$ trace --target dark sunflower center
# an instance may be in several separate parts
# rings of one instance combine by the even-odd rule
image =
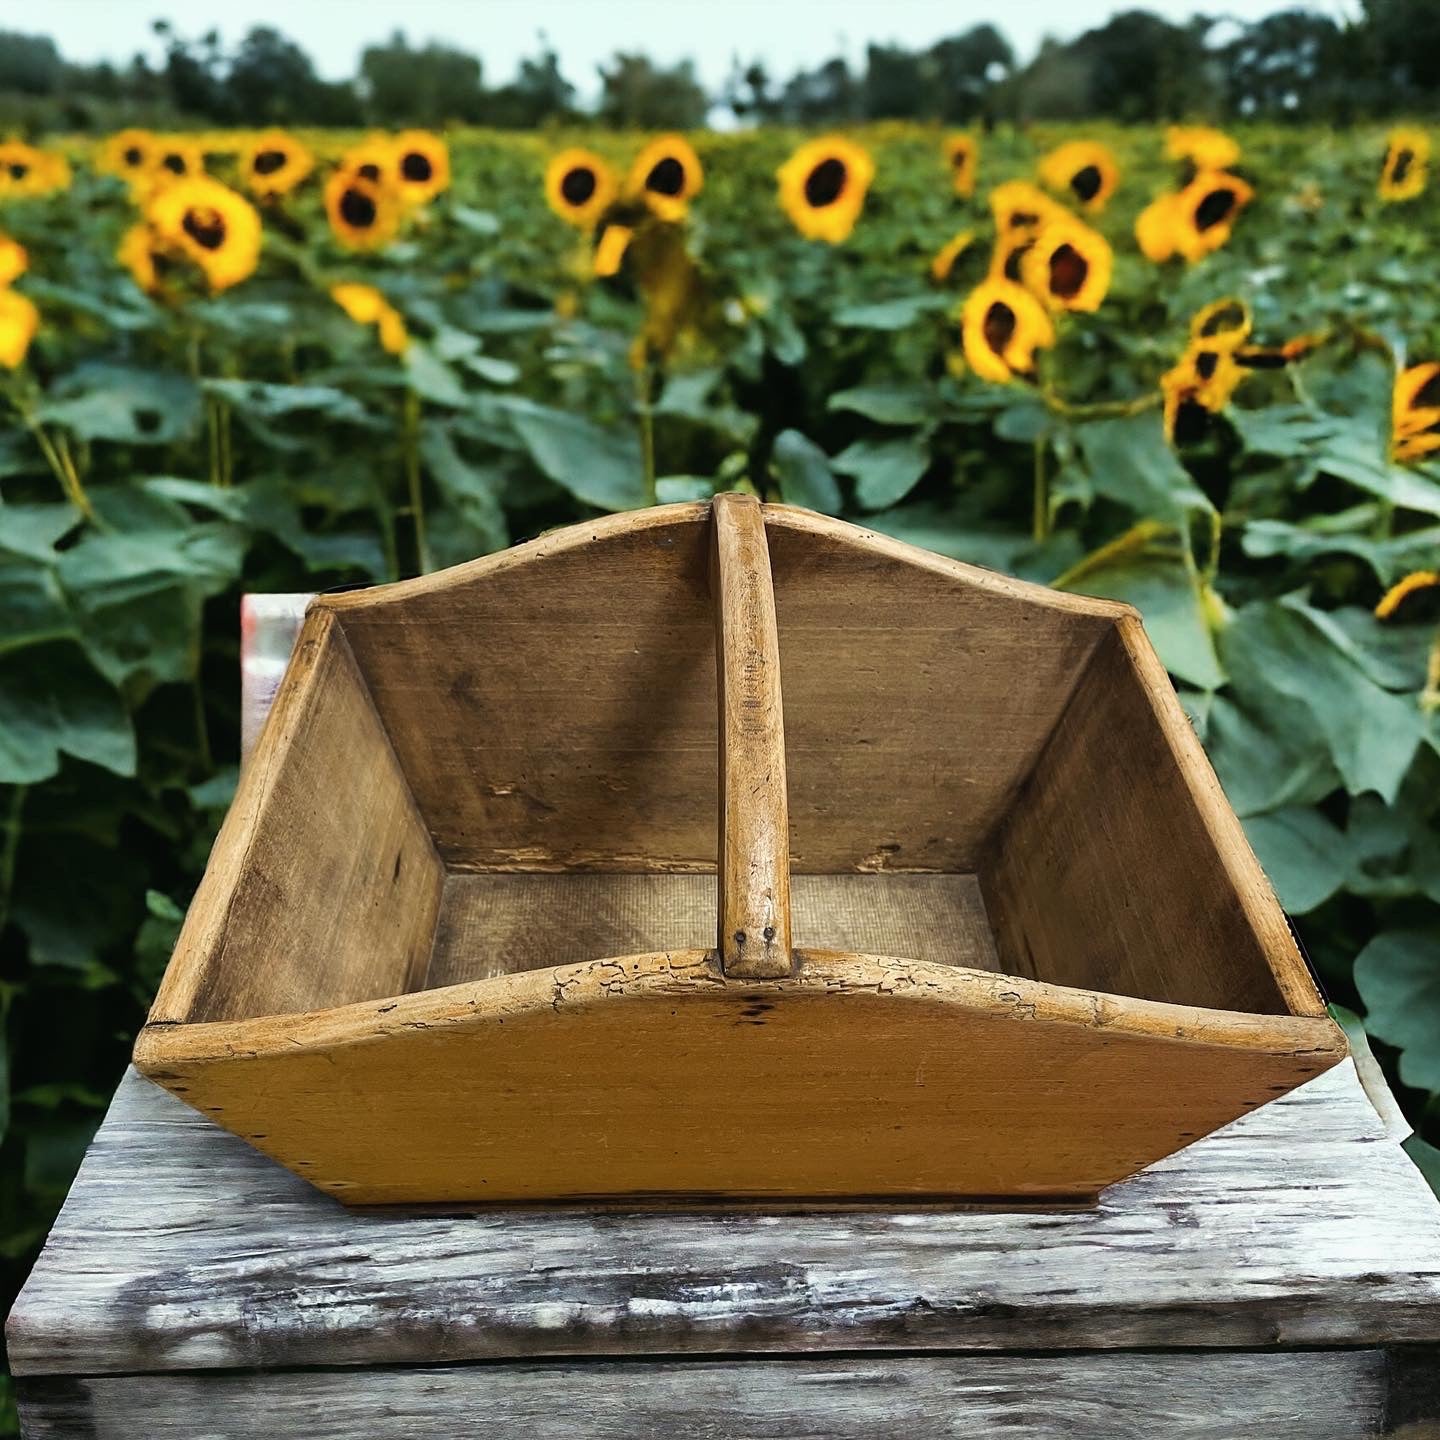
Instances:
[[[29,167],[25,162],[11,162],[9,166],[9,171],[11,178],[18,181],[23,180],[29,171]]]
[[[1009,305],[1000,301],[995,301],[988,307],[982,325],[982,333],[987,347],[997,355],[1002,355],[1015,333],[1017,321],[1015,313]]]
[[[1412,403],[1412,408],[1440,408],[1440,372],[1436,372],[1417,392]]]
[[[665,196],[674,197],[682,194],[685,186],[685,173],[683,165],[676,158],[667,156],[654,165],[646,177],[645,188],[649,191]]]
[[[1395,156],[1392,168],[1392,180],[1397,183],[1404,181],[1408,174],[1414,162],[1414,152],[1408,149],[1401,149]]]
[[[1197,355],[1195,365],[1196,372],[1202,380],[1207,381],[1212,379],[1218,367],[1219,356],[1217,352],[1203,351]]]
[[[953,153],[951,158],[954,169],[958,171],[963,171],[969,163],[970,156],[968,151],[962,150],[958,150]]]
[[[1051,293],[1062,299],[1072,299],[1079,294],[1088,277],[1089,261],[1069,243],[1063,243],[1052,253],[1049,263]]]
[[[279,150],[267,150],[259,153],[255,156],[253,168],[256,173],[265,177],[285,168],[287,158],[284,152]]]
[[[226,236],[226,226],[224,218],[218,211],[209,207],[194,207],[186,211],[182,223],[183,230],[204,249],[214,251],[223,247]]]
[[[1006,278],[1016,282],[1021,281],[1021,269],[1024,256],[1033,248],[1033,242],[1015,246],[1006,256],[1003,269]]]
[[[1225,221],[1232,213],[1235,207],[1235,194],[1231,189],[1223,188],[1209,192],[1201,201],[1195,212],[1195,222],[1198,230],[1205,231]]]
[[[373,183],[377,183],[380,179],[380,167],[375,162],[367,162],[359,167],[357,172],[359,176]]]
[[[376,221],[378,213],[375,201],[361,190],[354,188],[347,188],[342,195],[338,207],[340,216],[348,226],[357,230],[370,228]]]
[[[597,188],[597,178],[595,172],[587,166],[577,166],[567,171],[560,183],[560,193],[567,204],[578,207],[588,203],[595,193]]]
[[[185,175],[187,167],[184,156],[176,152],[166,153],[162,160],[162,167],[177,175]]]
[[[405,180],[414,183],[427,183],[433,178],[434,168],[429,157],[417,151],[409,151],[403,157],[401,163],[401,171]]]
[[[1087,203],[1097,195],[1101,187],[1102,177],[1099,168],[1093,164],[1083,167],[1071,177],[1071,188],[1080,200]]]
[[[815,208],[822,208],[834,203],[844,191],[848,175],[847,167],[842,160],[832,157],[824,160],[808,173],[804,186],[804,195],[808,204]]]
[[[1208,413],[1205,407],[1192,398],[1186,398],[1179,404],[1174,427],[1174,438],[1177,444],[1188,444],[1197,442],[1204,437],[1209,423]]]
[[[1201,335],[1208,337],[1241,329],[1244,324],[1244,311],[1239,305],[1230,305],[1210,315],[1201,328]]]
[[[143,158],[142,150],[135,146],[131,146],[123,152],[123,162],[129,168],[139,167]]]
[[[1029,212],[1018,211],[1011,214],[1010,221],[1011,228],[1029,228],[1039,224],[1039,216]]]

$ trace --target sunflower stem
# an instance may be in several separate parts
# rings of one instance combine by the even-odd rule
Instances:
[[[1036,544],[1042,544],[1047,540],[1049,532],[1049,504],[1046,459],[1047,440],[1043,436],[1034,441],[1032,529],[1033,538]]]
[[[88,521],[97,523],[95,512],[62,435],[51,438],[27,397],[13,390],[9,395],[12,406],[35,441],[67,500],[77,508]]]
[[[1111,401],[1088,404],[1073,404],[1065,400],[1052,389],[1046,386],[1041,392],[1041,398],[1050,412],[1073,419],[1125,418],[1143,413],[1160,405],[1162,398],[1158,392],[1151,392],[1127,401]]]
[[[641,445],[643,480],[646,504],[652,506],[657,503],[657,493],[652,392],[652,366],[647,356],[636,369],[636,401]]]
[[[414,530],[416,556],[419,574],[429,573],[433,567],[426,534],[418,441],[419,437],[420,401],[418,395],[408,388],[405,392],[402,433],[405,468],[410,511]]]

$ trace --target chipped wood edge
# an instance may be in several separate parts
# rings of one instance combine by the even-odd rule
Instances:
[[[759,502],[749,495],[717,495],[712,506],[712,588],[715,610],[719,777],[717,860],[717,945],[724,973],[737,978],[779,978],[793,969],[789,857],[789,827],[778,633],[764,520]]]

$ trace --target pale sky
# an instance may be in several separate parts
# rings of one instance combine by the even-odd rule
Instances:
[[[1004,31],[1023,60],[1047,33],[1068,39],[1122,9],[1141,6],[1179,20],[1198,10],[1247,20],[1292,7],[1304,0],[1005,0],[1004,4],[982,5],[961,0],[223,0],[52,0],[32,6],[0,0],[0,27],[51,33],[65,56],[78,61],[126,60],[137,50],[155,51],[149,22],[163,15],[185,36],[216,28],[232,43],[254,24],[271,24],[302,44],[328,79],[353,74],[364,46],[402,27],[413,44],[433,38],[451,42],[482,57],[487,83],[500,84],[512,77],[519,57],[535,53],[537,34],[543,29],[560,56],[563,71],[585,97],[596,91],[595,65],[622,47],[642,50],[660,63],[693,57],[703,82],[713,90],[728,76],[732,56],[760,57],[777,78],[840,53],[856,62],[869,42],[896,41],[914,48],[988,19]],[[1357,9],[1359,0],[1310,0],[1314,7],[1337,15]]]

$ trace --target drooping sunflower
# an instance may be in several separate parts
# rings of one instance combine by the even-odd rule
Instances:
[[[394,237],[400,221],[398,198],[392,187],[370,180],[359,173],[341,169],[331,174],[325,186],[324,200],[333,235],[343,247],[354,250],[371,250],[383,247]]]
[[[69,163],[62,154],[43,150],[20,141],[8,141],[0,145],[0,198],[25,198],[45,195],[68,187],[72,179]]]
[[[1174,199],[1171,217],[1175,250],[1188,261],[1194,262],[1227,244],[1239,214],[1254,197],[1253,188],[1242,179],[1224,172],[1201,172]]]
[[[588,150],[572,148],[555,155],[548,163],[544,181],[547,201],[553,212],[569,223],[583,229],[591,229],[616,196],[618,188],[614,172],[602,158]]]
[[[1387,590],[1374,609],[1374,616],[1382,621],[1420,619],[1430,619],[1432,614],[1421,614],[1422,606],[1416,603],[1413,597],[1423,595],[1432,602],[1440,599],[1440,586],[1440,571],[1423,570],[1407,574]],[[1434,604],[1425,608],[1433,613]]]
[[[1226,170],[1240,162],[1241,150],[1237,142],[1225,133],[1212,127],[1173,125],[1167,128],[1165,149],[1167,157],[1180,161],[1188,161],[1196,171],[1213,170]]]
[[[157,290],[159,280],[157,262],[157,246],[154,234],[147,223],[141,222],[130,227],[124,234],[116,251],[116,260],[128,270],[138,287],[147,294]]]
[[[970,134],[954,134],[945,138],[942,144],[942,152],[951,176],[954,195],[967,199],[974,194],[978,178],[979,140]]]
[[[1096,142],[1074,141],[1060,145],[1041,160],[1038,172],[1042,181],[1056,192],[1065,194],[1088,211],[1097,213],[1103,209],[1118,185],[1119,169],[1113,155],[1107,147]]]
[[[1010,383],[1016,376],[1033,372],[1035,351],[1055,344],[1055,329],[1050,317],[1038,300],[1021,286],[1009,280],[991,277],[977,286],[964,303],[960,314],[964,356],[977,376],[996,383]]]
[[[259,214],[246,198],[206,175],[165,186],[147,203],[146,216],[160,245],[183,255],[201,268],[211,291],[222,291],[249,277],[257,267],[261,245],[262,229]]]
[[[408,130],[397,136],[392,143],[396,179],[403,203],[414,205],[426,203],[448,187],[451,179],[450,156],[447,141],[431,132],[423,130]]]
[[[931,280],[940,285],[949,279],[960,256],[966,252],[973,243],[975,238],[973,230],[965,230],[958,233],[937,250],[930,263],[929,272]]]
[[[1418,459],[1440,448],[1440,362],[1427,362],[1404,369],[1397,377],[1392,391],[1392,455],[1397,462],[1404,463]]]
[[[1190,324],[1190,338],[1194,342],[1233,351],[1248,339],[1252,331],[1253,321],[1249,306],[1239,297],[1227,296],[1207,304],[1192,317]]]
[[[0,366],[13,370],[23,362],[39,325],[40,315],[33,302],[16,291],[6,288],[0,290]]]
[[[1430,139],[1425,131],[1410,127],[1401,127],[1390,131],[1378,186],[1378,194],[1383,201],[1390,203],[1403,202],[1419,196],[1426,187],[1430,154]]]
[[[409,345],[409,335],[402,316],[385,298],[381,292],[371,286],[357,283],[342,283],[331,286],[330,295],[352,320],[361,325],[375,325],[381,345],[389,354],[402,355]]]
[[[1173,259],[1177,252],[1178,196],[1166,193],[1156,198],[1140,212],[1135,222],[1134,231],[1138,247],[1147,259],[1159,265]]]
[[[807,238],[834,244],[842,243],[850,236],[863,208],[866,194],[876,172],[873,160],[863,147],[840,136],[831,135],[802,144],[778,171],[779,202],[799,232]]]
[[[1066,216],[1069,212],[1029,181],[1013,180],[998,185],[990,191],[989,203],[997,228],[1003,232],[1014,229],[1034,229],[1047,220]]]
[[[622,223],[612,222],[603,226],[598,235],[592,260],[592,273],[598,278],[611,278],[618,274],[625,255],[634,239],[635,231],[633,227]]]
[[[1113,253],[1107,240],[1091,227],[1076,219],[1053,219],[1040,227],[1033,244],[1024,253],[1021,259],[1021,278],[1027,289],[1051,309],[1090,312],[1097,310],[1108,292],[1113,266]]]
[[[95,166],[100,172],[115,175],[132,182],[140,180],[149,170],[155,161],[157,150],[157,139],[150,131],[130,127],[111,135],[103,141],[96,152]]]
[[[289,194],[305,180],[313,170],[315,162],[311,149],[284,130],[272,129],[251,138],[242,151],[240,159],[240,172],[246,186],[253,195],[268,200]]]
[[[1210,416],[1224,409],[1244,375],[1231,350],[1208,343],[1192,343],[1176,366],[1161,377],[1161,389],[1164,402],[1164,429],[1168,439],[1182,443],[1198,438]]]
[[[663,221],[678,222],[684,218],[690,201],[703,188],[703,169],[694,149],[684,137],[676,133],[656,138],[647,144],[636,158],[629,172],[625,187],[627,195],[640,199]]]
[[[0,231],[0,287],[8,286],[28,269],[28,253],[24,246],[9,236]]]
[[[1005,279],[1018,284],[1023,284],[1022,268],[1025,257],[1033,247],[1039,231],[1039,226],[1019,226],[999,231],[992,250],[988,274],[992,278]]]
[[[1309,355],[1333,337],[1334,332],[1330,330],[1303,333],[1277,345],[1240,345],[1234,352],[1237,363],[1247,369],[1280,369]]]

